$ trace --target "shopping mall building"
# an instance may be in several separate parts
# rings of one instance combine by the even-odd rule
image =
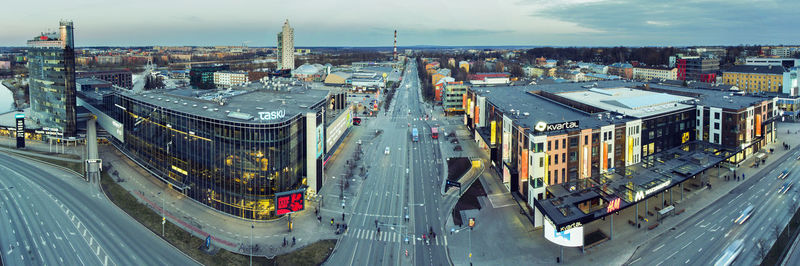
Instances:
[[[286,87],[264,88],[263,84],[255,83],[225,91],[202,91],[186,89],[147,91],[141,93],[121,92],[79,92],[78,103],[98,115],[98,123],[111,135],[112,143],[135,162],[177,190],[196,201],[233,216],[248,219],[262,220],[275,218],[284,212],[276,212],[276,193],[300,192],[313,197],[323,185],[323,164],[349,130],[352,113],[346,102],[346,95],[339,95],[327,90],[305,89],[301,87]]]
[[[527,200],[536,228],[546,224],[560,232],[605,217],[609,203],[622,201],[618,208],[624,208],[677,186],[683,186],[684,181],[697,177],[711,167],[734,166],[775,139],[776,98],[748,96],[718,88],[706,90],[661,84],[618,81],[482,88],[472,87],[464,96],[465,122],[479,145],[489,156],[493,167],[509,190]]]

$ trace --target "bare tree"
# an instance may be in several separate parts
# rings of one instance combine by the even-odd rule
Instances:
[[[766,240],[762,238],[763,239],[759,239],[756,243],[756,248],[758,252],[758,254],[762,259],[765,258],[766,255],[768,251],[768,248],[766,244]]]

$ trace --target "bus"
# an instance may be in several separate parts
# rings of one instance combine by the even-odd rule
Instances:
[[[417,128],[413,128],[412,131],[412,140],[415,142],[419,141],[419,135],[418,130]]]
[[[743,239],[733,241],[729,246],[727,246],[723,253],[714,264],[716,266],[727,266],[732,264],[732,263],[737,257],[741,252],[743,248]]]
[[[432,139],[438,139],[438,128],[434,127],[431,128]]]

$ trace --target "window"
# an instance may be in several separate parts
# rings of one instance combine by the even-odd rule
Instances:
[[[719,120],[720,118],[720,113],[714,113],[714,119],[715,119]]]
[[[552,149],[551,142],[552,141],[548,141],[547,144],[547,151],[550,151]]]
[[[541,156],[539,162],[539,166],[540,168],[544,167],[544,158],[542,157]]]
[[[568,140],[565,138],[566,139],[562,139],[562,147],[565,148],[567,147],[566,141]]]
[[[562,163],[566,162],[566,153],[562,153]]]
[[[572,137],[574,138],[570,138],[569,145],[569,147],[577,147],[579,143],[579,138],[577,137]]]
[[[569,159],[570,157],[570,162],[573,162],[577,160],[577,152],[573,152],[575,151],[571,152],[570,151]]]
[[[714,123],[714,128],[715,130],[719,130],[720,128],[720,124],[717,122]]]
[[[553,142],[555,142],[555,146],[554,149],[558,150],[559,148],[559,143],[556,139],[556,141]]]
[[[654,132],[652,131],[650,131],[648,135],[649,137],[649,139],[653,139],[655,136],[654,137]]]
[[[555,162],[558,163],[558,160],[559,156],[557,153],[555,156]]]
[[[584,145],[588,145],[588,135],[587,135],[585,136],[584,137]]]
[[[718,133],[714,133],[714,143],[720,143],[719,139],[719,135]]]

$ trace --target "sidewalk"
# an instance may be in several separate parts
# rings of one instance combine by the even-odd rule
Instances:
[[[119,177],[123,179],[119,184],[142,202],[148,205],[155,211],[160,213],[162,200],[166,202],[165,208],[167,220],[199,238],[210,236],[214,245],[236,253],[246,253],[251,242],[259,247],[255,255],[270,257],[290,252],[323,239],[336,239],[335,228],[330,225],[330,218],[334,217],[337,223],[341,223],[340,216],[342,212],[341,205],[338,180],[333,176],[340,176],[346,166],[346,160],[351,158],[356,146],[348,143],[355,143],[354,139],[364,131],[355,126],[339,149],[327,163],[325,169],[325,184],[320,192],[322,201],[311,199],[306,201],[305,210],[292,214],[293,232],[288,231],[289,216],[270,221],[249,221],[214,210],[175,191],[167,189],[166,198],[162,199],[158,192],[165,191],[165,184],[140,167],[111,145],[100,145],[99,150],[101,158],[112,165],[112,171],[118,171]],[[317,208],[322,219],[318,221],[315,213]],[[296,238],[296,245],[291,245],[292,237]],[[283,248],[284,237],[289,244]],[[358,187],[351,183],[350,191]],[[349,208],[344,211],[349,214]]]
[[[800,130],[800,124],[794,123],[778,124],[778,140],[765,148],[775,148],[775,153],[769,155],[766,164],[758,168],[749,168],[753,158],[748,158],[736,171],[737,175],[745,174],[746,179],[742,181],[725,181],[724,176],[733,174],[723,168],[719,173],[722,178],[717,178],[717,168],[707,172],[713,188],[683,186],[692,191],[686,192],[681,202],[680,191],[674,188],[673,199],[676,210],[685,209],[681,215],[671,215],[660,221],[660,226],[648,231],[647,226],[655,224],[657,216],[647,216],[644,205],[640,203],[639,215],[649,218],[649,222],[642,222],[642,227],[638,228],[628,224],[628,220],[634,220],[635,207],[628,208],[613,217],[613,238],[581,253],[581,248],[564,248],[564,263],[576,265],[622,265],[634,252],[637,248],[674,227],[737,187],[746,186],[751,178],[761,171],[770,172],[772,163],[779,162],[778,158],[792,151],[785,151],[782,146],[783,141],[793,148],[800,144],[800,135],[794,135],[795,130]],[[543,238],[543,230],[535,229],[528,219],[521,214],[517,205],[492,206],[495,200],[482,200],[481,204],[488,203],[476,215],[476,225],[471,234],[472,263],[476,265],[484,264],[517,264],[523,261],[529,264],[555,264],[560,251],[560,247]],[[455,265],[469,265],[468,251],[470,248],[469,233],[464,230],[453,235],[448,235],[450,257]],[[503,186],[494,171],[486,171],[480,180],[487,189],[487,196],[497,193],[489,187]],[[584,234],[589,233],[599,229],[608,235],[610,219],[595,221],[584,226]],[[648,209],[655,214],[655,206],[662,206],[660,194],[648,199]],[[452,219],[449,217],[447,227],[453,228]],[[500,239],[514,239],[497,244]],[[665,193],[664,200],[669,201],[669,193]],[[787,128],[791,131],[790,135],[786,134]],[[599,254],[615,254],[609,256]]]

